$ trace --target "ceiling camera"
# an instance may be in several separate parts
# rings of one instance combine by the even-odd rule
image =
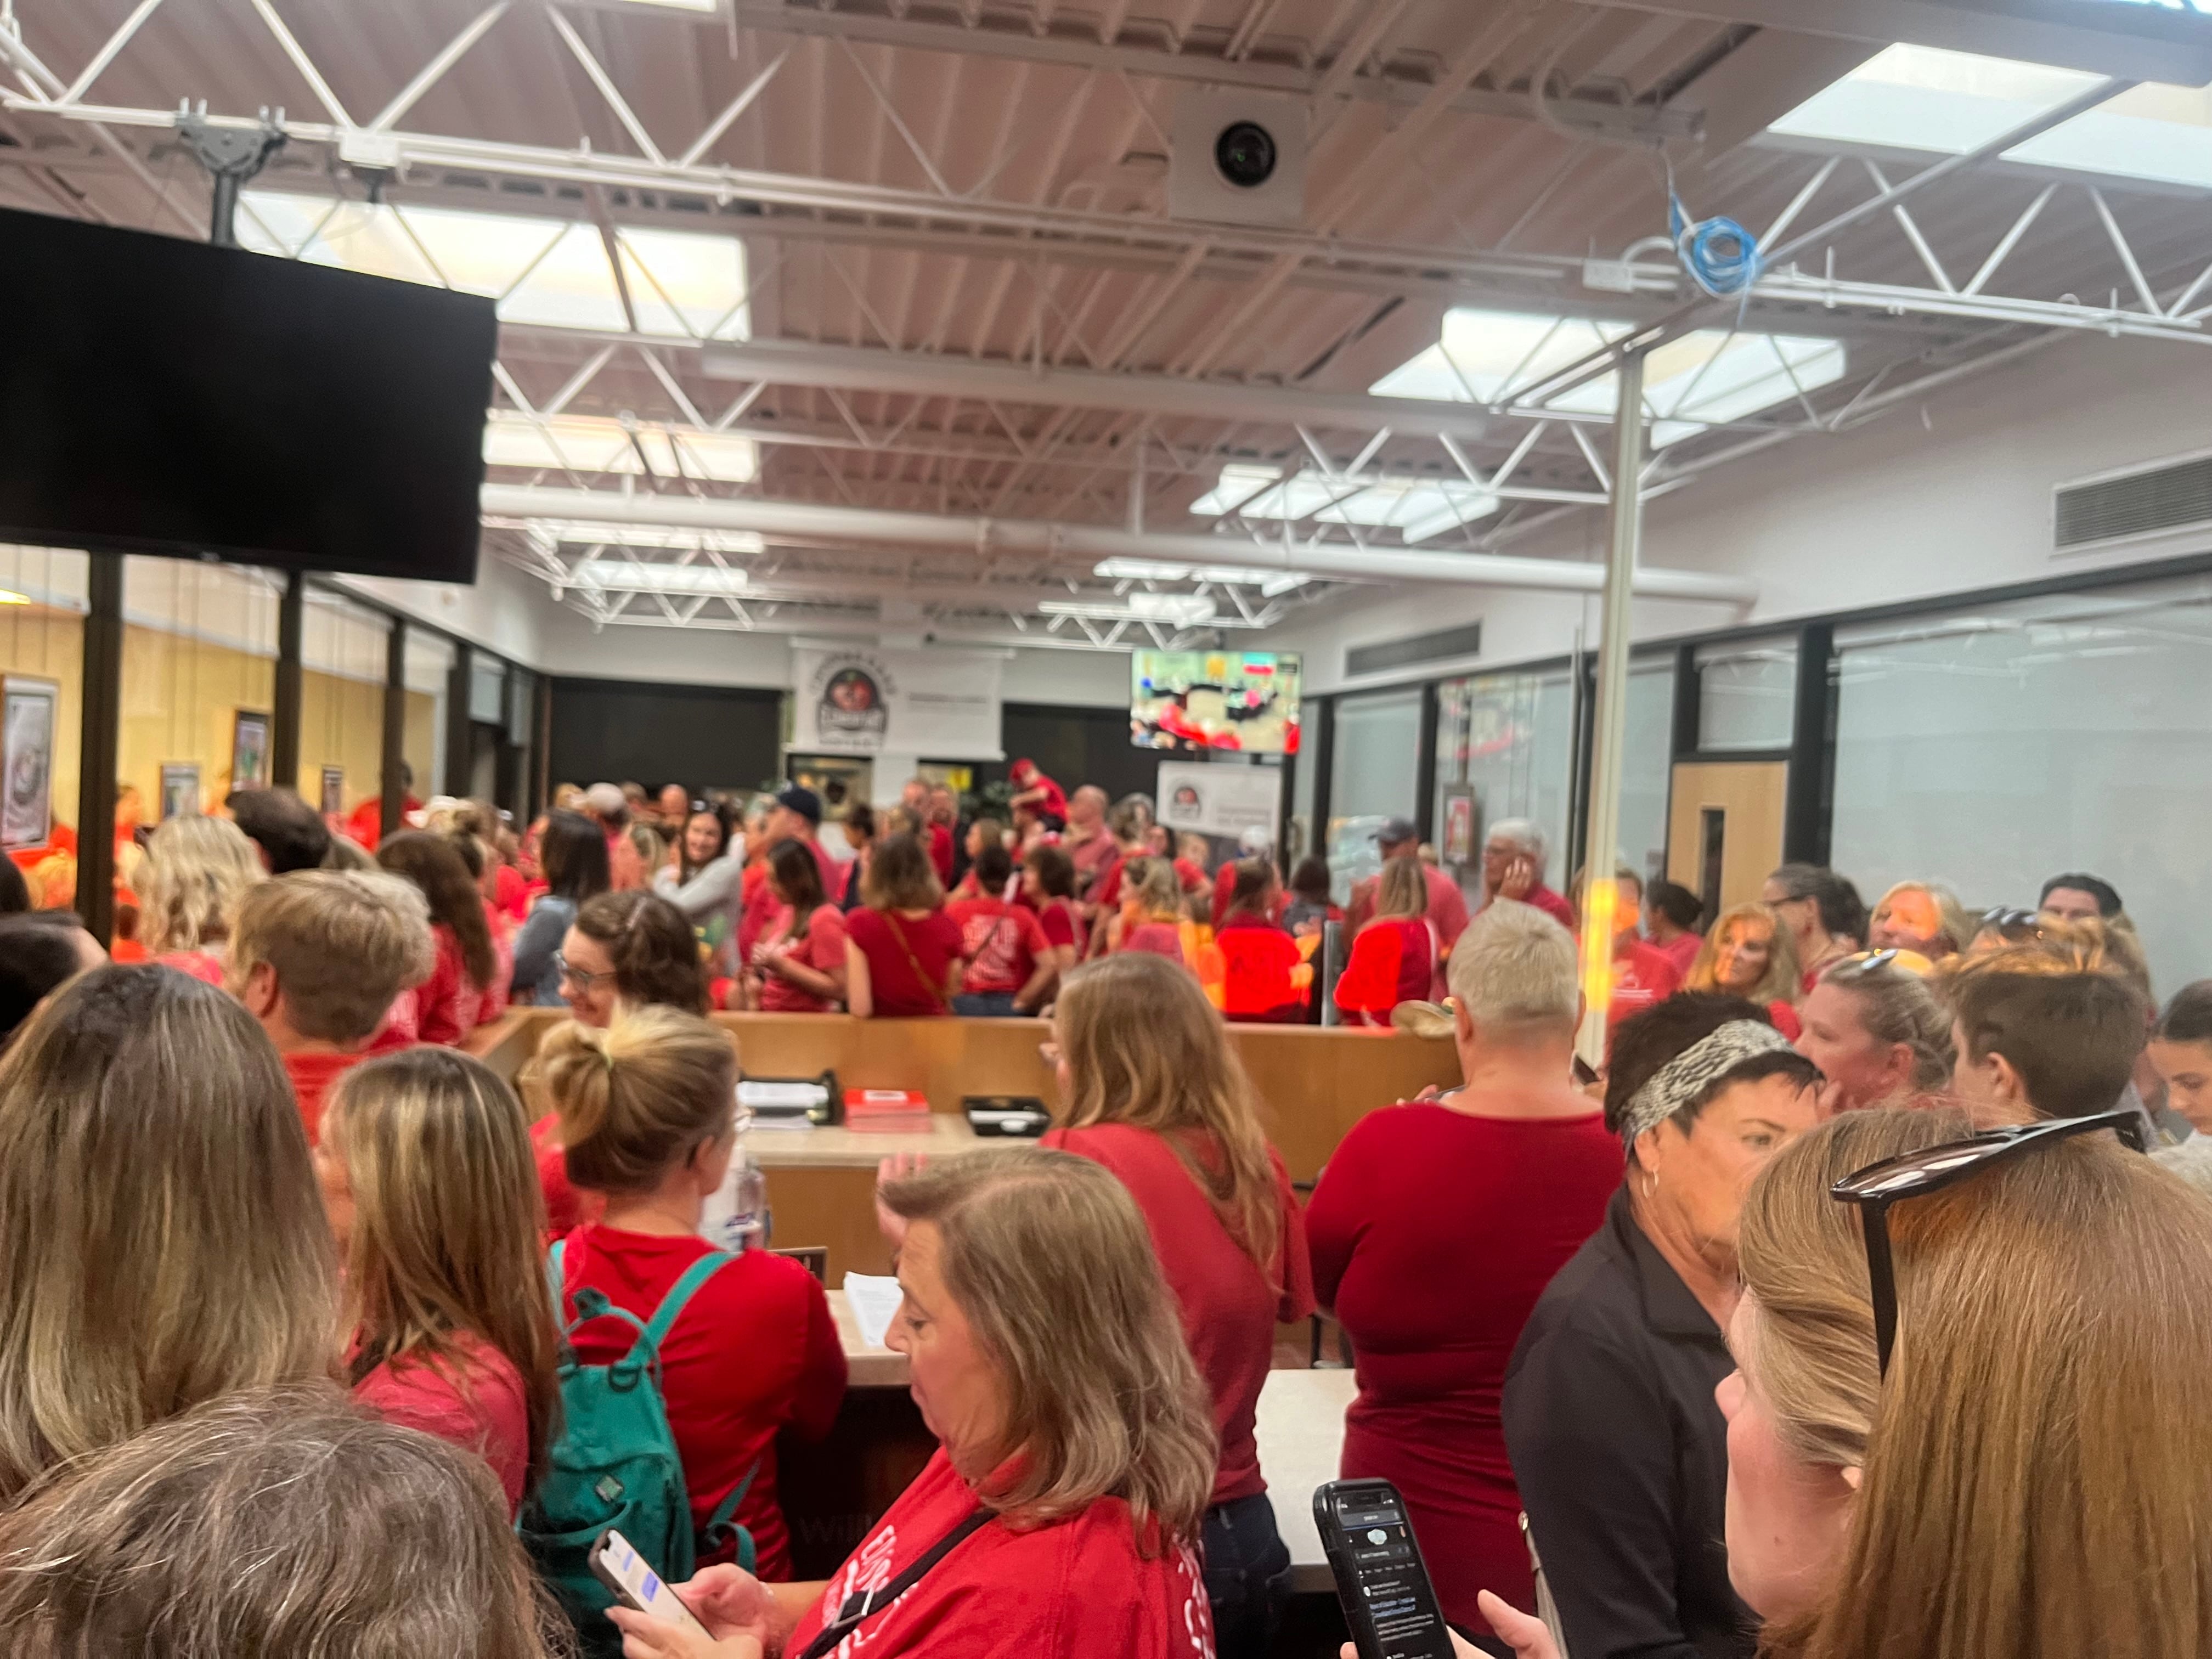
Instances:
[[[1255,189],[1265,184],[1274,173],[1277,163],[1277,146],[1272,135],[1256,122],[1238,119],[1223,129],[1215,141],[1214,152],[1215,162],[1224,179],[1242,189]]]

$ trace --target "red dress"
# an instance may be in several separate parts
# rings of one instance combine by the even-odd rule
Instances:
[[[864,908],[848,913],[845,923],[850,941],[859,948],[869,970],[873,1015],[881,1018],[909,1018],[948,1015],[951,1009],[943,990],[952,963],[961,958],[963,942],[960,926],[941,908],[919,919]]]
[[[1516,1524],[1520,1505],[1499,1418],[1504,1376],[1523,1325],[1548,1281],[1601,1223],[1607,1200],[1622,1182],[1623,1152],[1599,1113],[1566,1118],[1513,1119],[1478,1117],[1440,1104],[1415,1103],[1376,1110],[1360,1119],[1334,1154],[1310,1204],[1306,1218],[1318,1297],[1342,1322],[1354,1345],[1359,1394],[1347,1413],[1341,1474],[1392,1480],[1404,1495],[1447,1619],[1479,1632],[1488,1628],[1476,1610],[1476,1591],[1488,1588],[1516,1607],[1532,1607],[1528,1558]]]
[[[799,1262],[765,1251],[750,1251],[720,1269],[696,1292],[660,1351],[663,1394],[696,1524],[702,1528],[749,1470],[758,1468],[734,1517],[754,1538],[762,1579],[788,1579],[792,1571],[787,1526],[777,1496],[776,1434],[787,1427],[810,1441],[825,1436],[836,1416],[848,1381],[846,1358],[822,1287]],[[589,1224],[566,1237],[562,1266],[568,1291],[590,1285],[641,1320],[647,1320],[669,1289],[710,1246],[696,1236],[661,1237]],[[583,1325],[573,1340],[578,1359],[586,1364],[606,1364],[629,1351],[635,1332],[622,1320],[605,1318]]]
[[[1311,1269],[1302,1218],[1281,1158],[1270,1149],[1281,1224],[1269,1248],[1273,1279],[1241,1247],[1207,1196],[1160,1133],[1121,1123],[1051,1131],[1040,1141],[1104,1164],[1129,1189],[1143,1215],[1180,1316],[1191,1354],[1212,1396],[1220,1452],[1212,1504],[1218,1505],[1265,1492],[1255,1438],[1256,1406],[1270,1366],[1276,1324],[1307,1318],[1314,1308]],[[1193,1141],[1200,1158],[1218,1158],[1209,1139]]]

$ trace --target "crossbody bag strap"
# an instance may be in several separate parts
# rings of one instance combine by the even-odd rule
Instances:
[[[836,1620],[824,1626],[798,1659],[823,1659],[872,1613],[883,1611],[908,1591],[956,1547],[992,1519],[991,1512],[979,1507],[888,1583],[866,1594],[848,1596]]]
[[[908,941],[895,912],[886,909],[881,913],[909,963],[917,981],[921,983],[940,1011],[949,1014],[952,1012],[939,987],[930,981]]]

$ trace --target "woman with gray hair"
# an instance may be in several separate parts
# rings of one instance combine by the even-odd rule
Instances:
[[[1626,1152],[1626,1176],[1598,1230],[1543,1292],[1514,1352],[1504,1390],[1504,1437],[1571,1652],[1582,1659],[1632,1653],[1650,1659],[1749,1659],[1756,1646],[1753,1618],[1731,1589],[1723,1536],[1728,1433],[1713,1391],[1735,1367],[1724,1336],[1738,1293],[1737,1225],[1748,1184],[1770,1156],[1816,1121],[1816,1067],[1790,1047],[1759,1006],[1735,996],[1684,993],[1620,1024],[1612,1038],[1604,1117]]]
[[[1118,1659],[1193,1659],[1212,1651],[1207,1602],[1196,1548],[1217,1467],[1212,1413],[1139,1208],[1121,1181],[1102,1164],[1059,1151],[1002,1149],[975,1152],[884,1182],[878,1199],[896,1238],[902,1302],[887,1340],[910,1362],[912,1395],[941,1449],[828,1582],[766,1585],[736,1566],[713,1566],[676,1590],[713,1635],[704,1642],[669,1623],[615,1608],[629,1659],[783,1659],[996,1653],[1043,1659],[1111,1654]]]
[[[1532,1581],[1516,1520],[1521,1505],[1499,1422],[1500,1395],[1513,1346],[1545,1285],[1598,1226],[1620,1177],[1621,1150],[1588,1099],[1569,1085],[1579,998],[1574,942],[1557,923],[1524,904],[1495,902],[1469,924],[1449,959],[1453,1029],[1465,1082],[1449,1094],[1367,1114],[1340,1145],[1315,1193],[1306,1218],[1317,1292],[1346,1327],[1357,1351],[1358,1395],[1347,1414],[1341,1474],[1392,1480],[1405,1497],[1448,1620],[1477,1633],[1487,1630],[1475,1603],[1479,1591],[1509,1583],[1527,1593]]]

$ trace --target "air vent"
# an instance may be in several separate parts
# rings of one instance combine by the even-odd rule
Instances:
[[[1457,627],[1347,650],[1345,659],[1346,678],[1354,678],[1414,666],[1424,663],[1479,654],[1481,645],[1481,623],[1478,622]]]
[[[2157,535],[2212,527],[2212,454],[2168,462],[2059,487],[2055,492],[2054,544],[2059,551],[2074,551]]]

